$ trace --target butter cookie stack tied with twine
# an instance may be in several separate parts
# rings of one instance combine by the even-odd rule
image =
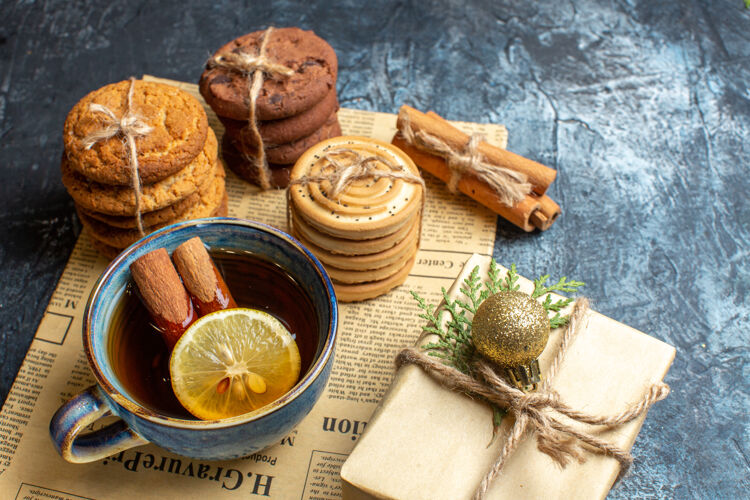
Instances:
[[[312,32],[293,27],[285,28],[272,28],[243,35],[220,48],[208,61],[199,83],[199,90],[225,127],[225,134],[222,140],[222,154],[225,162],[238,176],[265,189],[287,187],[291,169],[295,162],[306,149],[323,140],[342,135],[337,117],[338,103],[336,91],[337,67],[336,54],[330,45]]]
[[[344,136],[323,141],[305,152],[297,161],[292,171],[288,191],[288,219],[291,233],[310,249],[323,264],[334,283],[337,298],[344,302],[362,301],[382,295],[405,281],[414,263],[420,240],[421,221],[424,204],[425,186],[416,166],[406,154],[389,144],[364,137]]]
[[[486,142],[480,134],[467,135],[434,112],[423,113],[404,104],[399,111],[396,134],[391,142],[407,153],[419,167],[434,175],[446,183],[451,192],[460,191],[525,231],[546,230],[552,225],[561,213],[560,206],[545,193],[556,177],[556,170]]]
[[[205,111],[197,100],[185,92],[169,85],[131,79],[105,86],[88,94],[76,104],[68,114],[63,131],[64,152],[61,164],[63,183],[74,201],[79,217],[92,238],[95,247],[106,256],[113,257],[123,249],[154,230],[178,221],[228,214],[223,165],[217,160],[217,140],[207,121]]]

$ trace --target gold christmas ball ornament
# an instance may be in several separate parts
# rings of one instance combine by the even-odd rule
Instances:
[[[541,380],[537,358],[543,352],[549,337],[550,327],[547,313],[543,306],[529,295],[518,291],[498,292],[480,303],[472,322],[472,336],[475,347],[484,357],[507,369],[509,377],[514,384],[521,388],[533,387]]]

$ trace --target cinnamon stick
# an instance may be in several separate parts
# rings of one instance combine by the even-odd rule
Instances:
[[[559,205],[547,195],[545,195],[538,198],[541,206],[541,213],[543,213],[547,220],[545,227],[538,227],[542,230],[548,229],[561,213],[561,210]]]
[[[190,324],[194,322],[197,318],[192,302],[186,291],[168,254],[164,247],[143,255],[130,265],[130,271],[137,286],[141,299],[159,330],[165,343],[171,349]]]
[[[532,191],[540,196],[544,195],[549,186],[555,179],[557,172],[553,169],[534,161],[498,147],[483,142],[478,145],[478,151],[486,158],[489,163],[510,169],[525,174],[532,187]],[[404,125],[404,116],[408,117],[409,124],[414,132],[420,131],[438,137],[454,150],[461,151],[469,141],[469,136],[455,127],[445,120],[434,113],[426,114],[404,104],[400,109],[397,127],[401,130]]]
[[[173,252],[173,259],[185,286],[200,316],[216,311],[231,308],[236,308],[237,306],[223,278],[199,237],[195,237],[179,245]]]
[[[460,191],[488,208],[513,224],[529,233],[535,229],[547,230],[559,213],[559,206],[546,195],[540,197],[533,194],[528,195],[520,202],[512,207],[501,202],[495,192],[472,175],[467,174],[460,179],[457,186]],[[445,160],[439,157],[431,155],[412,146],[396,134],[391,143],[401,149],[421,168],[434,175],[444,182],[448,182],[452,174]],[[558,207],[556,214],[554,207]]]

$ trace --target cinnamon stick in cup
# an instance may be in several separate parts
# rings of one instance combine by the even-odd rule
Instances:
[[[219,310],[238,307],[219,271],[199,237],[195,237],[179,245],[173,252],[173,259],[185,286],[200,316]]]
[[[164,248],[159,248],[140,257],[130,265],[130,272],[136,284],[142,301],[149,312],[170,351],[184,332],[198,317],[192,303],[168,254]]]

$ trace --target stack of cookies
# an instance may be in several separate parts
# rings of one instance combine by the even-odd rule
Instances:
[[[332,280],[339,300],[346,302],[365,300],[382,295],[405,281],[413,265],[419,244],[424,188],[417,168],[408,156],[392,145],[372,139],[346,136],[327,140],[311,148],[300,157],[292,170],[289,191],[289,218],[292,234],[313,252],[324,265]]]
[[[63,183],[74,200],[80,219],[91,235],[95,246],[107,256],[112,257],[143,236],[138,228],[139,211],[144,234],[178,221],[228,214],[223,165],[217,160],[217,138],[208,126],[205,110],[195,98],[177,88],[157,83],[132,80],[108,85],[90,93],[78,102],[69,113],[64,126],[64,152],[61,165]],[[137,208],[131,157],[127,145],[127,134],[133,135],[137,158],[141,197]],[[129,132],[121,127],[126,123],[136,124]]]
[[[338,103],[336,91],[337,57],[331,46],[312,32],[293,27],[258,31],[240,37],[220,48],[209,61],[199,81],[200,92],[224,125],[225,133],[222,143],[222,154],[227,165],[240,177],[255,184],[260,184],[256,160],[259,154],[259,145],[249,122],[251,112],[249,98],[253,75],[251,62],[246,70],[218,66],[214,63],[229,54],[243,54],[251,59],[259,54],[265,38],[264,61],[290,69],[288,76],[264,72],[262,86],[255,105],[255,114],[267,161],[270,166],[272,187],[287,187],[292,165],[306,149],[325,139],[342,135],[336,114]]]

